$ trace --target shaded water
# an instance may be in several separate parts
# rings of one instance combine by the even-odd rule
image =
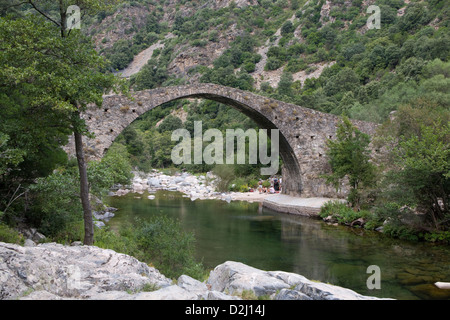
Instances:
[[[450,299],[450,290],[437,289],[433,283],[437,281],[450,281],[450,247],[392,239],[378,233],[340,226],[332,226],[315,219],[279,213],[263,208],[260,204],[238,201],[229,203],[219,200],[200,200],[192,201],[178,192],[158,191],[154,200],[147,199],[147,195],[128,194],[122,197],[111,197],[108,204],[119,209],[109,224],[112,228],[118,228],[121,224],[134,221],[136,217],[143,219],[155,214],[164,214],[179,220],[185,230],[195,233],[197,257],[208,268],[212,268],[228,260],[238,261],[263,270],[279,270],[297,273],[311,279],[346,287],[365,295],[403,299]],[[366,282],[371,273],[365,273],[370,265],[378,265],[381,271],[381,289],[368,290]]]

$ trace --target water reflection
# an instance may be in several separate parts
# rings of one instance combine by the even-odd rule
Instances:
[[[138,200],[132,195],[110,198],[110,204],[118,208],[117,215],[110,221],[110,225],[115,228],[126,222],[133,222],[136,217],[143,219],[153,214],[165,214],[180,220],[185,230],[194,232],[196,238],[197,256],[207,267],[212,268],[227,260],[239,261],[264,270],[280,270],[302,274],[308,278],[338,285],[350,288],[362,294],[401,299],[450,299],[450,291],[436,289],[432,283],[439,281],[450,281],[450,248],[422,243],[413,243],[388,238],[378,233],[338,226],[331,226],[319,220],[274,212],[261,207],[259,203],[237,202],[228,202],[216,200],[200,200],[192,201],[175,192],[157,191],[155,200],[149,200],[145,194]],[[366,281],[369,276],[366,272],[369,265],[378,265],[381,270],[381,290],[367,290]]]

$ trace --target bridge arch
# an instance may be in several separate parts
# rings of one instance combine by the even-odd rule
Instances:
[[[122,95],[109,95],[105,97],[101,108],[90,106],[83,116],[90,131],[96,136],[92,139],[85,138],[84,142],[85,146],[86,156],[91,159],[100,159],[118,135],[137,118],[144,113],[158,106],[171,101],[188,98],[200,98],[216,101],[234,107],[249,117],[262,129],[279,129],[279,149],[283,164],[282,174],[283,178],[283,192],[292,195],[311,197],[311,196],[330,197],[343,196],[336,193],[335,189],[325,184],[320,177],[327,169],[327,162],[324,156],[326,149],[326,140],[335,136],[337,126],[339,119],[335,116],[257,95],[246,91],[214,84],[194,84],[182,86],[168,87],[132,92],[132,100]],[[364,132],[373,133],[374,128],[373,124],[358,122],[355,124]],[[65,148],[69,155],[74,155],[73,137]]]

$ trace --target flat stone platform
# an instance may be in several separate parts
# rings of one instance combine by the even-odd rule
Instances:
[[[347,201],[342,199],[323,198],[319,197],[311,198],[304,198],[291,196],[283,194],[274,194],[268,196],[264,198],[262,202],[264,207],[280,212],[300,215],[312,217],[317,217],[319,213],[322,206],[327,202],[333,200],[341,201],[345,203]]]

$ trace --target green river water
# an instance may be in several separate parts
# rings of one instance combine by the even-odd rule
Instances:
[[[179,220],[185,230],[195,233],[197,258],[209,269],[229,260],[238,261],[263,270],[278,270],[297,273],[311,279],[346,287],[365,295],[399,299],[450,299],[450,290],[437,289],[433,283],[437,281],[450,282],[450,246],[440,246],[427,243],[418,243],[389,238],[379,233],[341,226],[333,226],[316,219],[279,213],[263,208],[260,204],[241,201],[226,202],[221,200],[200,200],[192,201],[178,192],[158,191],[154,200],[148,200],[148,194],[130,194],[120,197],[112,197],[108,199],[108,204],[119,209],[108,224],[114,229],[126,222],[134,222],[136,217],[143,219],[155,214],[164,214]],[[373,273],[367,273],[367,268],[371,265],[379,266],[381,273],[381,289],[367,289],[366,281]]]

